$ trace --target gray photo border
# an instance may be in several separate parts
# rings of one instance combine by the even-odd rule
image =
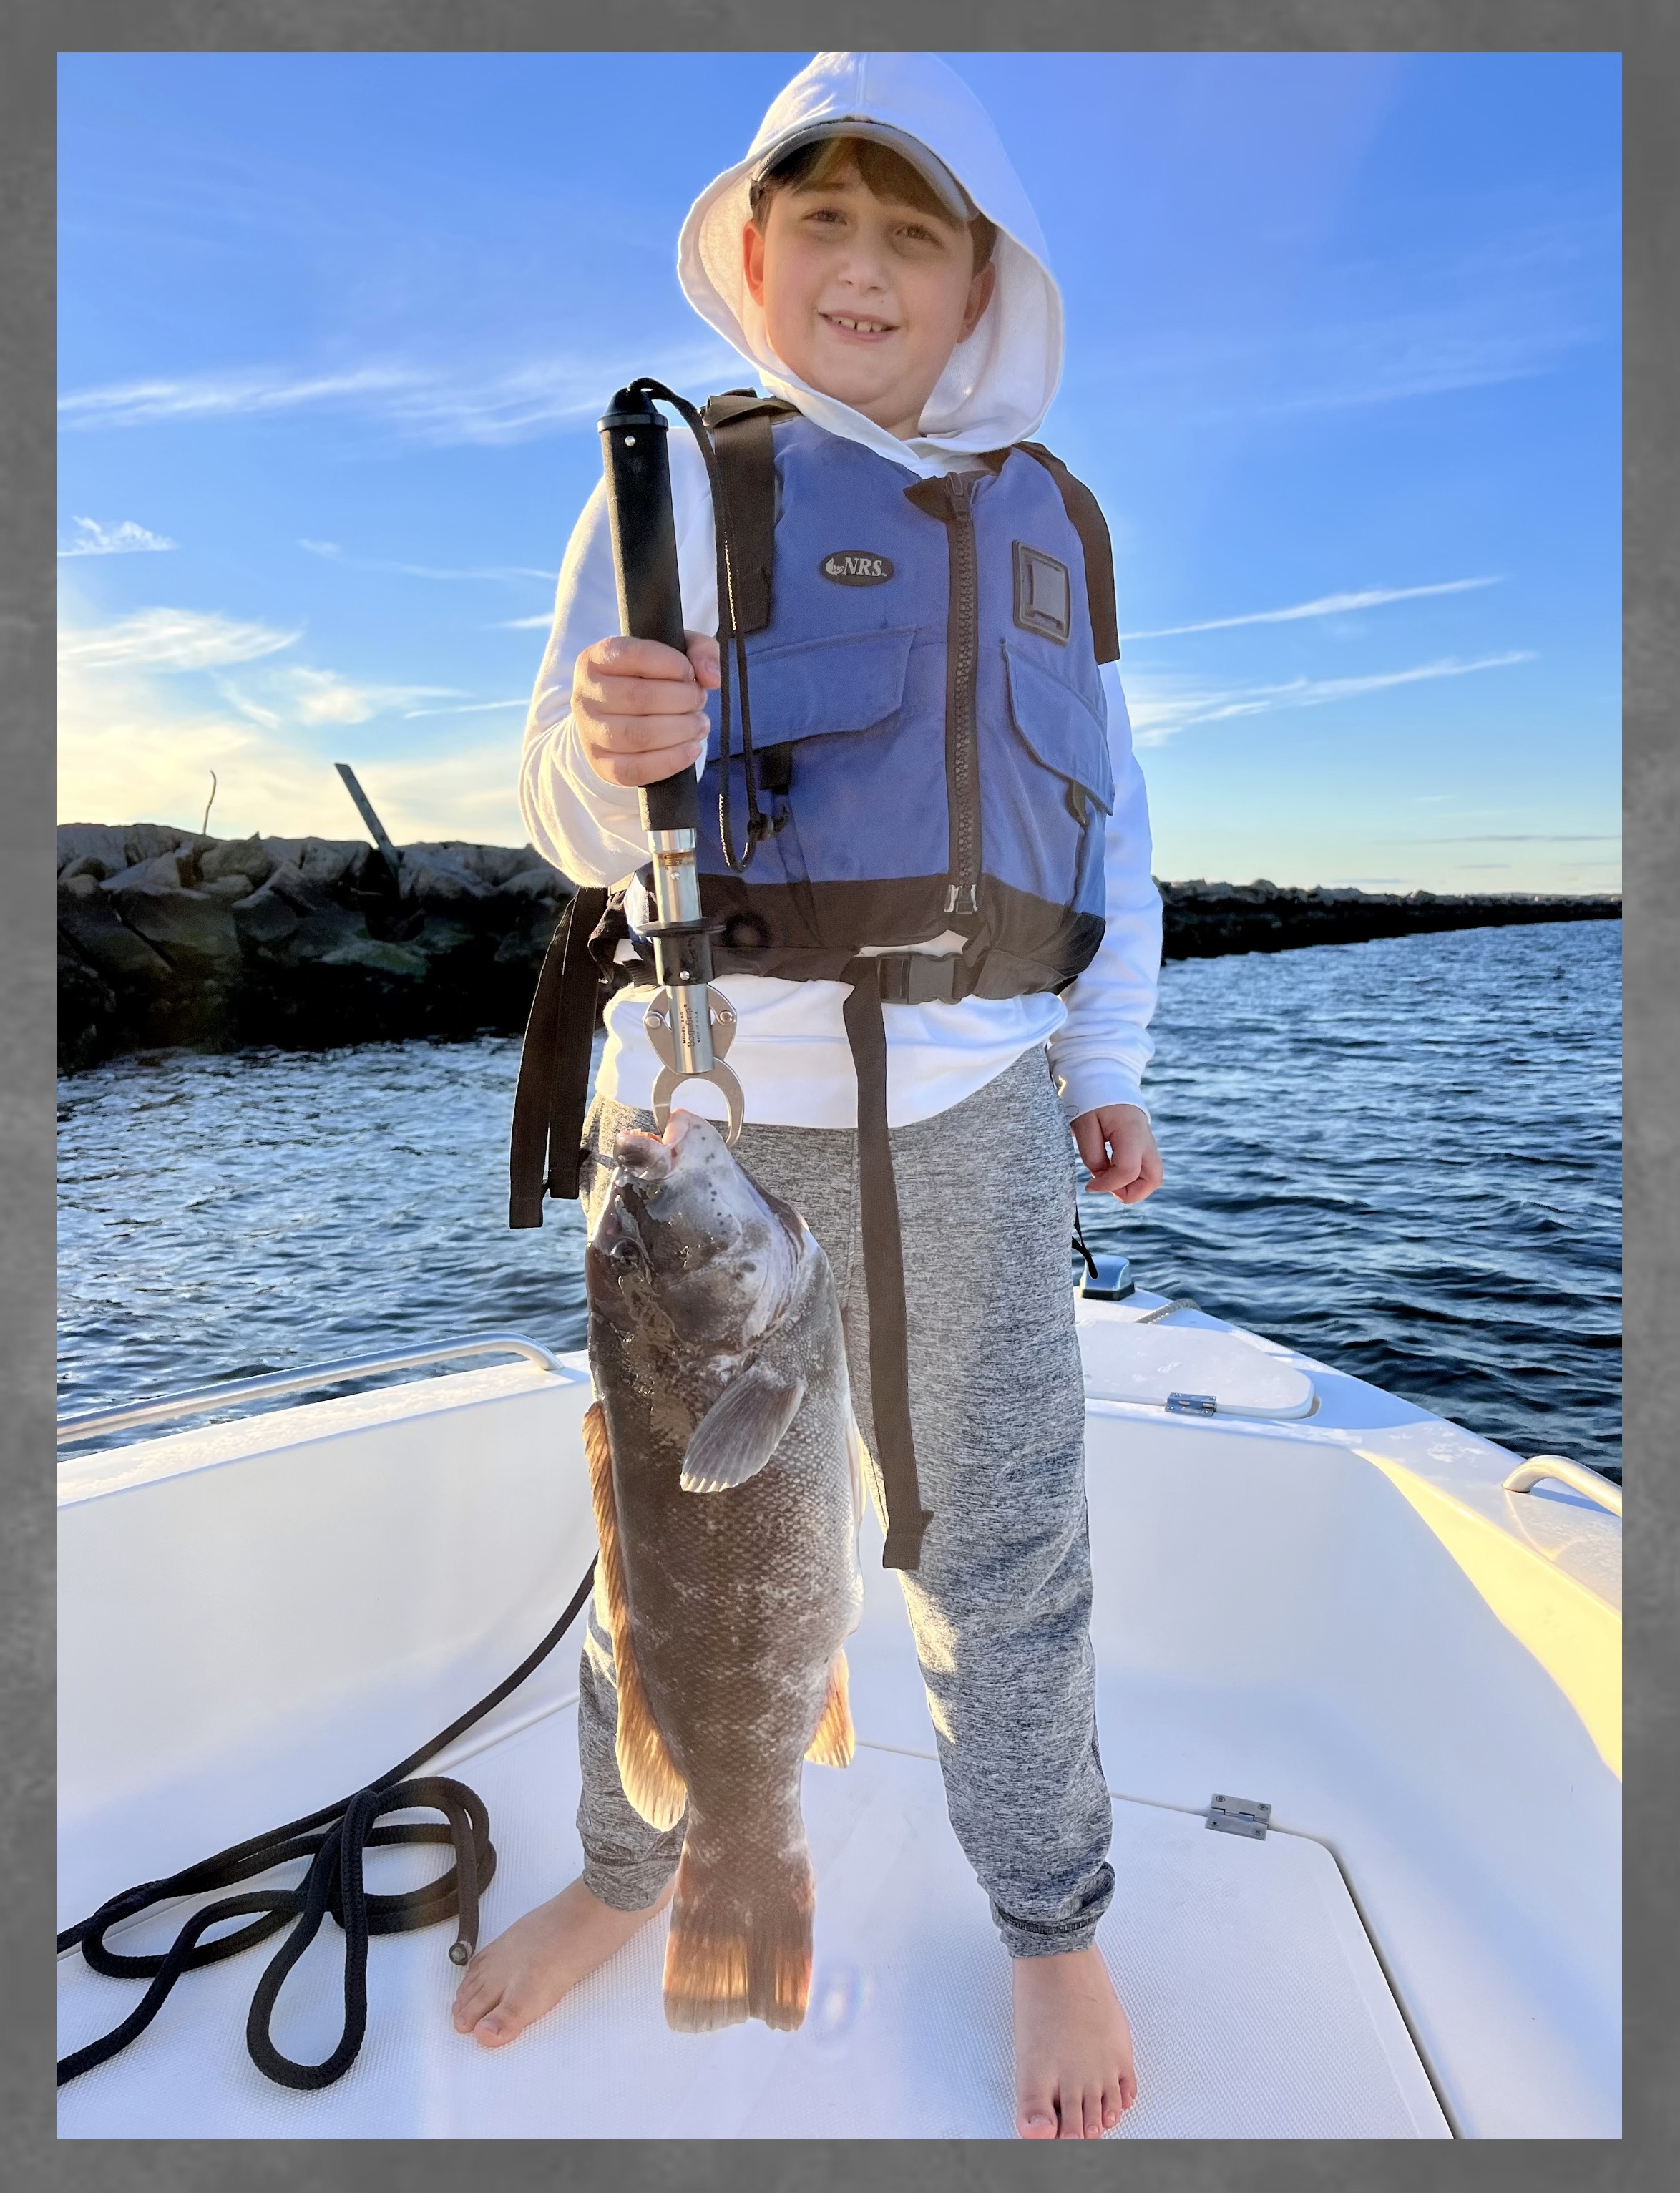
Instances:
[[[1680,434],[1673,270],[1680,260],[1680,9],[1644,0],[1050,0],[1031,11],[1032,50],[1620,51],[1624,56],[1626,239],[1625,513],[1630,1064],[1627,1170],[1631,1484],[1636,1519],[1628,1566],[1628,1890],[1638,1922],[1628,1944],[1626,2134],[1620,2142],[1501,2143],[1457,2152],[1391,2142],[1132,2144],[1056,2160],[1026,2144],[872,2143],[506,2143],[490,2168],[504,2189],[571,2183],[600,2172],[627,2193],[754,2184],[814,2193],[893,2179],[948,2193],[1049,2181],[1095,2184],[1119,2176],[1151,2189],[1411,2188],[1436,2182],[1599,2189],[1659,2183],[1661,2153],[1680,2151],[1680,2097],[1669,2040],[1680,1877],[1668,1854],[1680,1808],[1680,1735],[1666,1677],[1675,1663],[1680,1508],[1660,1459],[1680,1400],[1671,1304],[1680,1297],[1674,1090],[1680,1085],[1680,908],[1673,885],[1680,827],[1680,754],[1663,702],[1680,681]],[[52,604],[54,56],[58,50],[627,50],[643,46],[807,54],[816,35],[907,33],[940,50],[1022,49],[1020,9],[960,0],[902,0],[836,10],[798,0],[13,0],[0,40],[0,163],[6,280],[0,289],[0,348],[11,393],[0,412],[0,468],[10,521],[0,540],[0,634],[9,670],[0,692],[0,885],[6,918],[0,1110],[0,1344],[5,1371],[6,1526],[0,1537],[7,1876],[0,1925],[9,1974],[0,2092],[13,2184],[124,2192],[249,2187],[454,2189],[464,2162],[450,2143],[56,2143],[53,2128],[46,1945],[51,1932],[50,1400],[52,1393]],[[1512,1863],[1545,1864],[1545,1822],[1511,1822]]]

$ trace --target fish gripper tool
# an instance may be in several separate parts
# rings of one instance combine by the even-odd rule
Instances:
[[[673,1094],[687,1079],[707,1079],[723,1095],[727,1111],[727,1141],[736,1143],[743,1121],[743,1097],[738,1079],[724,1058],[737,1028],[735,1011],[712,982],[711,936],[719,925],[702,915],[697,857],[699,810],[697,775],[688,769],[639,789],[641,821],[651,858],[652,895],[657,918],[643,932],[653,946],[657,989],[645,1014],[645,1026],[659,1062],[651,1107],[662,1133],[668,1122]],[[657,384],[642,381],[619,390],[599,423],[622,630],[628,636],[655,639],[682,653],[686,647],[668,467],[668,427],[651,391],[682,402]]]

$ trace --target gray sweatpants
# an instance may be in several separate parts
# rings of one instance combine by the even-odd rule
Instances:
[[[1111,1811],[1097,1744],[1081,1364],[1069,1271],[1076,1154],[1040,1047],[960,1105],[891,1133],[903,1233],[913,1427],[923,1504],[933,1511],[916,1572],[900,1575],[943,1770],[949,1816],[1012,1956],[1085,1949],[1112,1897]],[[829,1257],[837,1282],[858,1426],[874,1454],[856,1133],[748,1123],[737,1154],[759,1184],[799,1208]],[[613,1650],[599,1606],[592,1606],[581,1675],[579,1736],[583,1784],[578,1816],[588,1887],[615,1909],[639,1910],[655,1902],[679,1858],[684,1829],[656,1831],[628,1804],[616,1771]],[[651,1126],[650,1116],[598,1098],[586,1125],[585,1211],[592,1230],[605,1192],[613,1137],[623,1125]]]

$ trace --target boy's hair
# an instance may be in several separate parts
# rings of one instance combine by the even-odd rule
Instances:
[[[819,189],[830,184],[848,169],[855,169],[862,184],[877,198],[909,203],[949,223],[951,216],[926,180],[912,163],[891,147],[869,139],[834,135],[795,148],[753,180],[748,198],[752,223],[762,232],[770,198],[779,190],[798,188]],[[998,232],[995,224],[978,211],[967,225],[973,248],[973,272],[977,274],[991,261]]]

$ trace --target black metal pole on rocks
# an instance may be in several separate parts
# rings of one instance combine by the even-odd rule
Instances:
[[[334,764],[389,870],[393,884],[400,884],[400,855],[385,829],[350,765],[341,762]]]

